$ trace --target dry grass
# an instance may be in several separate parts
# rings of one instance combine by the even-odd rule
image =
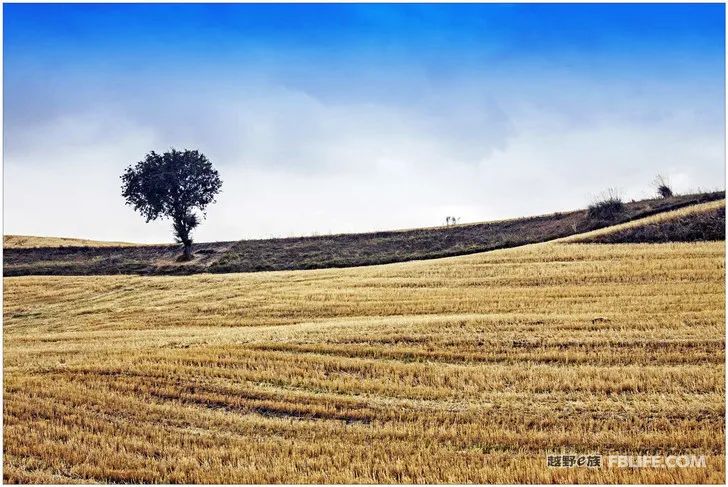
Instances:
[[[138,244],[119,242],[100,241],[83,239],[58,237],[46,237],[15,235],[5,235],[3,238],[3,247],[12,249],[19,248],[36,248],[59,247],[108,247],[137,246]]]
[[[4,307],[5,480],[9,482],[141,482],[508,483],[561,482],[724,483],[724,382],[725,258],[723,242],[655,245],[537,245],[471,256],[352,269],[169,277],[102,276],[5,278]],[[707,455],[708,468],[666,469],[548,469],[545,464],[546,451],[584,453],[691,453]]]
[[[725,209],[726,203],[726,199],[698,204],[654,215],[636,220],[566,237],[558,240],[560,242],[570,243],[579,242],[590,242],[608,236],[639,228],[642,228],[653,225],[658,225],[686,218],[710,213],[721,209]]]

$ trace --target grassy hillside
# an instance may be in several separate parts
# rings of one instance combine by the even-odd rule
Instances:
[[[699,204],[637,220],[565,238],[564,242],[611,243],[653,243],[710,241],[725,240],[725,199],[707,203]]]
[[[724,192],[688,195],[671,198],[627,203],[623,214],[613,221],[600,221],[589,218],[585,210],[494,222],[412,230],[299,238],[252,240],[198,244],[194,246],[195,260],[182,264],[175,262],[180,250],[174,246],[33,248],[28,249],[6,248],[4,255],[4,275],[97,275],[120,274],[190,274],[206,272],[216,273],[306,269],[359,266],[469,254],[551,240],[695,204],[724,198]]]
[[[130,243],[101,241],[59,237],[46,237],[15,235],[6,235],[3,239],[3,245],[4,249],[23,248],[69,247],[109,247],[132,246],[137,245]]]
[[[725,482],[725,284],[724,242],[657,244],[541,244],[462,257],[346,269],[173,277],[111,276],[70,277],[56,276],[5,278],[4,283],[4,474],[6,482],[361,483],[719,483]],[[655,451],[706,454],[707,468],[546,468],[547,452],[651,454]]]

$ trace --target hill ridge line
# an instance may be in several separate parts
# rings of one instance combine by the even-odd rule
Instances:
[[[458,256],[551,241],[703,203],[724,199],[725,191],[678,196],[667,199],[652,199],[625,203],[623,214],[613,222],[589,219],[586,209],[488,222],[426,228],[362,233],[198,243],[193,246],[196,259],[187,263],[175,262],[179,249],[176,245],[88,246],[4,248],[4,275],[9,277],[27,275],[101,275],[124,274],[155,275],[185,275],[201,273],[223,273],[353,267]]]

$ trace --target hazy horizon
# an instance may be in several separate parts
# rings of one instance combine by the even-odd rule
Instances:
[[[198,149],[209,157],[223,178],[222,194],[194,235],[196,242],[356,232],[441,225],[446,216],[458,216],[463,223],[533,215],[583,208],[607,188],[616,188],[626,200],[651,197],[651,182],[659,172],[669,178],[676,192],[724,188],[724,4],[484,5],[379,5],[5,4],[4,9],[4,233],[150,243],[171,242],[170,221],[145,222],[121,198],[119,177],[126,166],[142,159],[147,152],[179,148]]]

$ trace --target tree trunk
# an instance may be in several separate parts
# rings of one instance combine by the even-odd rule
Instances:
[[[193,259],[192,248],[192,240],[190,237],[190,232],[195,225],[197,221],[193,214],[178,212],[174,218],[173,222],[173,226],[176,238],[178,242],[183,244],[184,248],[183,253],[177,260],[181,262],[189,261]]]
[[[189,241],[184,243],[184,249],[181,261],[188,261],[192,260],[192,243]]]

